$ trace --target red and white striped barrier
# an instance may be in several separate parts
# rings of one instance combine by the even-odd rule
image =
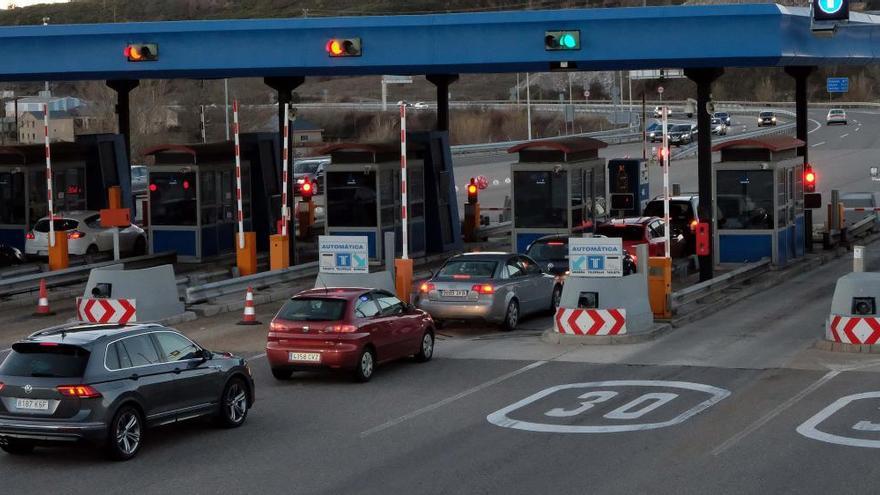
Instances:
[[[828,323],[826,330],[826,339],[835,342],[851,344],[867,344],[872,345],[877,343],[880,338],[880,318],[876,317],[852,317],[836,315],[832,315]]]
[[[402,259],[408,259],[408,232],[407,209],[408,205],[407,194],[407,153],[406,130],[406,103],[401,101],[400,108],[401,130],[401,151],[400,164],[401,168],[400,179],[401,201],[401,222],[402,244]]]
[[[626,310],[622,308],[612,309],[574,309],[558,308],[555,317],[555,331],[562,334],[603,336],[608,335],[621,335],[626,333]]]
[[[242,190],[241,169],[240,146],[240,140],[239,135],[240,131],[239,124],[238,102],[236,98],[233,102],[233,113],[234,121],[233,125],[234,139],[235,168],[236,172],[237,217],[238,223],[238,237],[239,249],[245,249],[245,237],[243,225],[243,209]]]
[[[880,212],[880,207],[876,208],[853,207],[852,207],[846,207],[842,208],[843,211],[862,212]]]
[[[55,247],[55,236],[54,221],[53,192],[52,181],[53,177],[51,163],[49,128],[49,111],[48,104],[43,104],[44,116],[44,130],[46,171],[47,193],[47,203],[49,223],[49,246]]]
[[[284,113],[282,145],[282,196],[281,214],[282,224],[280,234],[285,237],[288,235],[289,213],[288,197],[289,169],[288,151],[289,141],[289,105],[284,105]]]
[[[77,298],[77,310],[79,320],[88,322],[99,323],[113,323],[124,324],[137,321],[136,314],[136,299],[131,299]]]

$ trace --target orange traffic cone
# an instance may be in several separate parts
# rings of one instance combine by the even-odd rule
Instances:
[[[253,296],[253,291],[251,287],[248,287],[246,295],[244,310],[242,319],[237,325],[258,325],[262,323],[256,320]]]
[[[48,299],[48,294],[45,279],[41,279],[40,284],[38,304],[35,312],[33,316],[50,316],[56,314],[50,310]]]

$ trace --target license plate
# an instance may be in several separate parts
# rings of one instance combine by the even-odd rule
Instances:
[[[48,251],[41,250],[39,251],[38,252],[38,256],[48,256]]]
[[[26,410],[41,410],[45,411],[48,410],[49,406],[48,400],[26,399],[16,399],[16,408]]]
[[[445,297],[467,297],[469,291],[465,290],[441,290],[441,295]]]
[[[306,362],[319,363],[321,360],[321,353],[293,352],[289,352],[289,361],[298,362]]]

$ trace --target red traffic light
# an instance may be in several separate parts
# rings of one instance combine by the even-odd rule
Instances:
[[[347,39],[330,39],[325,46],[326,51],[330,57],[338,57],[361,56],[361,42],[360,38],[349,38]]]
[[[125,47],[123,53],[129,62],[137,62],[154,61],[158,60],[158,48],[157,44],[130,44]]]
[[[300,186],[300,190],[302,197],[306,199],[310,199],[314,192],[314,187],[311,182],[307,180]]]
[[[803,180],[804,178],[804,192],[811,193],[815,192],[816,189],[817,175],[813,170],[811,165],[807,164],[804,169]]]

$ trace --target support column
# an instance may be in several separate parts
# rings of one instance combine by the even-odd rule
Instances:
[[[809,76],[814,72],[815,67],[803,66],[793,66],[784,68],[787,74],[795,79],[796,93],[796,137],[805,143],[804,146],[798,149],[798,155],[803,157],[804,166],[809,163],[809,155],[808,132],[807,126],[808,120],[808,106],[807,85]],[[804,209],[805,236],[805,248],[806,252],[812,252],[812,209]]]
[[[425,78],[437,87],[437,123],[436,130],[441,131],[449,131],[449,86],[460,78],[457,74],[429,74]]]
[[[707,221],[715,217],[715,208],[712,187],[712,155],[711,130],[710,125],[711,117],[707,110],[707,105],[711,99],[711,91],[712,83],[724,73],[722,68],[703,68],[699,69],[685,69],[685,75],[697,84],[697,116],[698,138],[698,173],[699,215],[701,220],[709,222],[710,255],[699,257],[700,273],[700,281],[710,280],[714,275],[714,255],[716,247],[714,239],[714,221]]]
[[[117,94],[117,103],[115,108],[117,115],[119,133],[123,135],[127,154],[129,160],[131,156],[130,113],[130,92],[139,85],[139,81],[135,80],[111,80],[106,82],[107,86],[114,90]]]

